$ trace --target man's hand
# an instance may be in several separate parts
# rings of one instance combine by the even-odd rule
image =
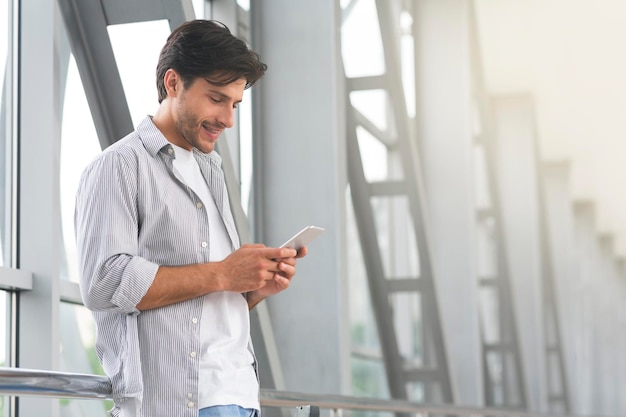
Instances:
[[[292,279],[296,272],[296,260],[307,255],[307,247],[301,247],[296,254],[295,250],[291,250],[294,255],[293,257],[284,257],[275,259],[278,264],[278,268],[273,275],[271,280],[266,281],[265,285],[253,291],[248,292],[247,297],[250,310],[262,300],[267,297],[278,293],[288,288]]]
[[[275,276],[282,273],[285,274],[291,278],[295,272],[295,258],[298,254],[294,249],[284,248],[268,248],[261,244],[246,244],[220,262],[220,270],[223,281],[223,290],[243,293],[257,290],[265,286],[268,282],[273,281]],[[288,263],[288,267],[285,265],[280,265]],[[287,270],[285,273],[283,269]]]

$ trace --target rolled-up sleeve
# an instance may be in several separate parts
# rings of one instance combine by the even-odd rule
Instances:
[[[111,151],[105,151],[102,155],[88,166],[82,176],[76,198],[75,219],[75,226],[79,265],[81,294],[86,308],[97,311],[107,311],[131,314],[139,314],[136,307],[151,286],[158,269],[158,265],[138,256],[138,244],[139,222],[137,204],[137,167],[132,157]]]

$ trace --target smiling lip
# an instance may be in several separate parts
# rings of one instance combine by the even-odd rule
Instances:
[[[217,140],[222,130],[220,129],[213,129],[207,126],[203,125],[202,127],[203,129],[208,135],[212,140]]]

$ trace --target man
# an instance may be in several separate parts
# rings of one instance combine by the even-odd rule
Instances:
[[[244,42],[234,37],[225,26],[213,21],[197,20],[187,22],[172,32],[161,52],[157,69],[157,83],[160,105],[155,115],[146,117],[136,130],[105,150],[84,171],[77,194],[75,219],[81,277],[81,292],[85,304],[93,313],[97,326],[97,352],[104,369],[112,381],[114,405],[112,416],[141,417],[255,416],[259,409],[259,386],[256,363],[250,339],[249,310],[262,300],[287,288],[295,273],[296,258],[306,255],[306,249],[268,248],[261,245],[239,245],[220,166],[221,160],[213,148],[224,128],[232,127],[235,109],[242,99],[243,91],[262,77],[267,67]]]

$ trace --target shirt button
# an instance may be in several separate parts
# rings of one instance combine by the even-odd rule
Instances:
[[[199,209],[203,208],[203,204],[201,202],[197,202],[196,205],[197,208]]]
[[[188,407],[189,408],[193,408],[195,404],[193,403],[195,402],[190,401],[190,403],[189,401],[187,405]]]
[[[191,320],[193,324],[197,324],[198,323],[198,319],[194,317],[195,318],[191,318],[193,319]]]
[[[193,394],[192,393],[188,393],[187,395],[190,400],[193,396]]]
[[[206,248],[208,244],[206,243],[208,242],[201,242],[201,246],[204,248]]]
[[[190,351],[190,356],[193,358],[195,358],[197,354],[196,353],[195,351],[191,352]]]
[[[169,147],[168,152],[171,156],[174,152],[175,151],[171,148],[170,149]]]

